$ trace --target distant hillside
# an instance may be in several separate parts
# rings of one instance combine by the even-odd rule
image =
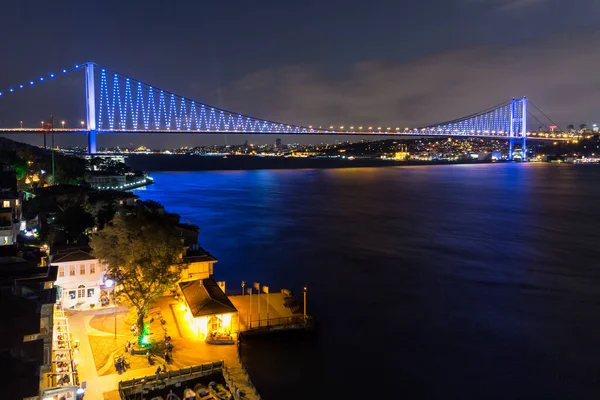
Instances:
[[[15,168],[20,187],[24,184],[27,179],[34,181],[32,186],[43,186],[50,178],[52,170],[52,151],[27,144],[0,137],[0,163],[11,165]],[[73,156],[68,156],[55,151],[55,177],[56,183],[65,184],[78,184],[84,181],[87,173],[86,166],[86,160]]]

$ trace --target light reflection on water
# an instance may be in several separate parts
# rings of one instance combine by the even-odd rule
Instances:
[[[559,398],[585,398],[600,393],[598,380],[600,323],[599,223],[600,167],[586,166],[503,164],[321,170],[277,170],[163,173],[151,173],[156,183],[137,193],[144,199],[154,199],[201,228],[200,243],[220,260],[215,269],[216,279],[227,281],[228,288],[237,289],[241,280],[288,288],[299,294],[303,285],[309,288],[309,310],[320,323],[316,337],[264,337],[249,343],[246,349],[248,368],[264,399],[301,398],[325,380],[335,380],[356,394],[370,381],[379,382],[380,391],[393,388],[411,398]],[[363,365],[359,370],[349,367],[356,363]]]

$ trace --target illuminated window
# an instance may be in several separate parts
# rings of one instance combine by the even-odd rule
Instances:
[[[90,274],[95,274],[95,265],[96,264],[92,263],[90,265]]]
[[[70,265],[70,266],[69,270],[70,268],[69,274],[70,276],[74,276],[76,275],[75,272],[75,267],[74,265]]]
[[[15,201],[15,205],[18,206],[19,206],[20,202],[18,199]]]
[[[59,277],[63,277],[65,276],[65,272],[64,268],[65,268],[64,266],[60,266],[59,269],[59,274],[58,272]]]
[[[80,275],[85,275],[86,271],[85,266],[85,264],[81,264],[80,267]]]
[[[76,298],[76,291],[74,290],[72,290],[68,292],[68,295],[71,300],[72,300]]]
[[[6,200],[4,200],[3,203],[3,208],[9,208],[10,206],[10,201]]]
[[[80,285],[78,288],[77,293],[77,297],[80,298],[85,297],[85,287],[84,285]]]
[[[95,291],[95,289],[94,288],[90,288],[88,289],[87,290],[87,295],[88,299],[90,297],[94,297]]]

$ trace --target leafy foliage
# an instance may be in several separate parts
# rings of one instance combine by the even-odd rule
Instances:
[[[92,237],[90,244],[96,257],[108,264],[108,273],[117,283],[117,296],[137,309],[137,324],[141,333],[143,329],[143,320],[152,302],[166,291],[180,279],[181,271],[187,267],[182,261],[180,256],[184,249],[175,224],[166,214],[145,207],[142,203],[138,208],[136,213],[128,215],[122,214],[116,215],[112,222]]]

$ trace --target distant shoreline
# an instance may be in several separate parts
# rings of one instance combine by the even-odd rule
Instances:
[[[359,158],[351,160],[340,158],[331,158],[309,157],[305,158],[291,157],[287,158],[283,157],[235,156],[229,155],[225,158],[221,156],[183,155],[150,154],[135,154],[127,156],[126,164],[134,170],[153,171],[204,171],[237,170],[289,169],[321,169],[344,168],[361,168],[430,165],[483,164],[492,163],[491,161],[399,161],[366,158],[364,159]]]

